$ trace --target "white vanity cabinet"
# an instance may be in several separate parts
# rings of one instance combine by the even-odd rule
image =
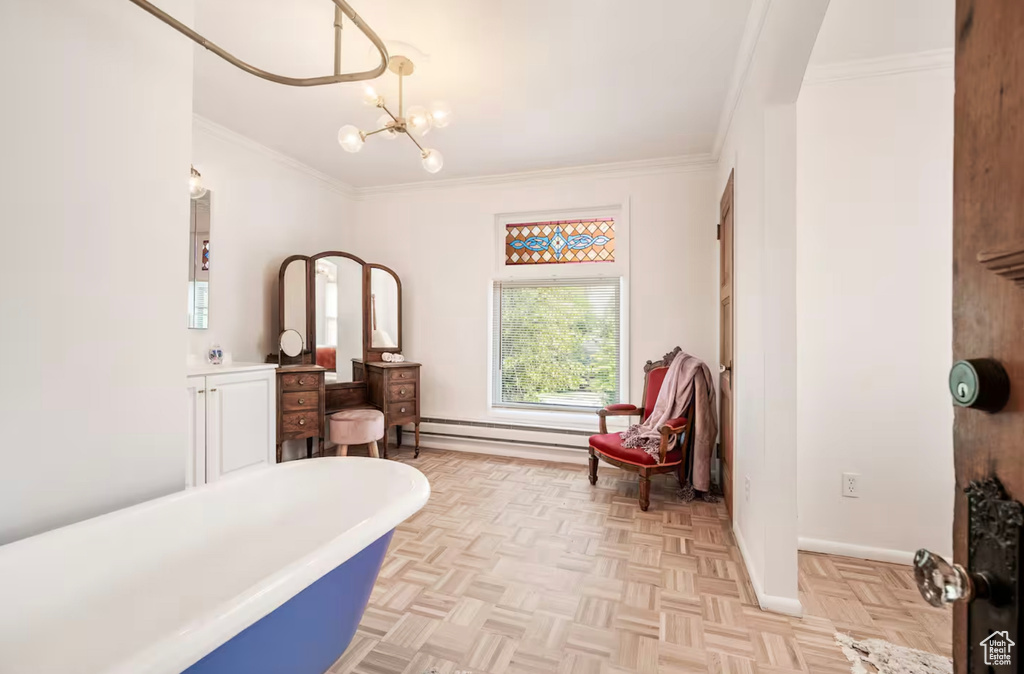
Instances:
[[[272,464],[276,462],[276,389],[275,366],[271,364],[240,364],[232,366],[212,366],[193,371],[187,379],[189,430],[189,445],[187,457],[187,486],[196,486],[215,481],[229,474],[263,465]]]

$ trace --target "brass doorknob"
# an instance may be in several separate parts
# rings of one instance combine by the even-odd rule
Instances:
[[[919,549],[915,555],[913,564],[916,583],[923,598],[932,606],[939,607],[961,601],[970,602],[977,598],[988,598],[991,591],[989,579],[985,574],[971,573],[959,564],[951,564],[941,557],[925,549]]]

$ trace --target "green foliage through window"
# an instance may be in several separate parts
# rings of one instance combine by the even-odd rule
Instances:
[[[494,288],[495,314],[494,338],[496,394],[495,403],[501,405],[527,405],[596,408],[619,401],[620,365],[620,279],[607,279],[565,279],[551,283],[496,282]]]

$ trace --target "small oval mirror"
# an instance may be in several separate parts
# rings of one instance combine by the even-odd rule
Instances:
[[[289,357],[295,357],[301,354],[303,347],[303,342],[302,337],[298,331],[293,329],[289,329],[282,332],[279,339],[279,345],[282,353]]]

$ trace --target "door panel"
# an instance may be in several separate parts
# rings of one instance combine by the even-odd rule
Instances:
[[[720,455],[722,463],[722,487],[725,501],[730,517],[733,512],[733,448],[732,409],[733,401],[732,390],[734,381],[733,362],[733,285],[734,273],[733,234],[734,218],[733,213],[734,171],[729,177],[720,205],[720,369],[720,407],[719,414],[721,434]]]
[[[1010,518],[985,516],[978,508],[970,518],[965,490],[974,482],[997,478],[1010,500],[1024,501],[1024,372],[1024,287],[1004,276],[1012,276],[1013,251],[1024,253],[1024,126],[1020,122],[1024,113],[1024,4],[1018,0],[956,0],[957,23],[954,163],[954,241],[953,360],[989,358],[1002,363],[1010,382],[1010,398],[1001,412],[993,413],[967,407],[956,407],[954,429],[956,492],[954,523],[954,558],[972,574],[984,573],[1018,580],[1015,603],[1020,603],[1020,547],[1002,545],[1021,530]],[[1015,614],[982,597],[956,605],[953,637],[956,672],[1002,671],[987,666],[981,641],[992,631],[1006,630],[1008,638],[1020,646],[1013,650],[1013,671],[1019,671],[1023,634]],[[979,536],[991,526],[1002,548],[1013,551],[1008,561],[980,554]],[[1011,264],[982,264],[996,252],[1006,253]],[[978,379],[982,390],[993,382]]]
[[[208,482],[212,482],[228,474],[274,461],[276,442],[273,431],[274,416],[273,375],[261,372],[245,373],[207,377],[207,396],[208,400],[206,473]]]
[[[732,474],[733,458],[732,405],[732,392],[731,373],[725,372],[720,375],[721,413],[720,417],[721,431],[721,458],[723,466],[723,474],[722,483],[723,495],[729,514],[733,514],[733,478]]]
[[[188,446],[186,454],[186,488],[204,484],[206,480],[205,451],[206,441],[206,410],[205,377],[188,377],[186,389],[188,399]]]

